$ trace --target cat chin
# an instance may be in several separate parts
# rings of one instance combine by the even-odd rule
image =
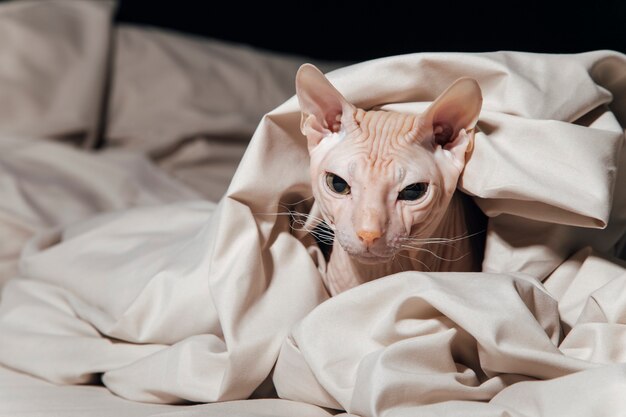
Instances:
[[[362,264],[372,265],[384,263],[388,262],[392,260],[393,256],[387,256],[387,257],[372,255],[374,254],[352,254],[351,257],[357,261]]]

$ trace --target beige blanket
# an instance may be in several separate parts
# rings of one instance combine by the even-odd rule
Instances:
[[[292,232],[285,207],[312,211],[305,141],[299,132],[298,102],[293,98],[265,116],[256,130],[226,194],[217,204],[198,198],[209,193],[191,180],[184,187],[136,152],[144,153],[176,174],[177,163],[216,143],[239,148],[247,127],[241,118],[252,113],[239,104],[224,108],[172,105],[189,87],[179,88],[192,71],[203,42],[131,28],[117,32],[116,60],[104,121],[52,131],[30,106],[15,107],[28,122],[18,126],[2,121],[0,140],[0,247],[6,283],[0,304],[0,363],[62,385],[102,381],[113,393],[132,400],[157,403],[214,402],[273,396],[297,402],[279,402],[283,415],[329,415],[326,407],[362,416],[620,416],[625,408],[626,361],[626,271],[615,258],[623,249],[626,226],[626,153],[622,151],[626,118],[626,57],[606,50],[577,55],[541,55],[506,52],[479,54],[413,54],[362,63],[331,72],[328,77],[350,101],[360,107],[419,111],[457,77],[470,75],[479,81],[485,98],[473,152],[458,189],[472,195],[489,218],[483,274],[407,273],[383,278],[329,299],[320,279],[326,265],[312,238]],[[216,67],[232,61],[232,68],[252,68],[264,74],[263,86],[292,84],[297,60],[275,57],[275,67],[259,56],[237,49],[233,62],[224,50],[214,53]],[[140,86],[145,77],[133,72],[133,54],[121,52],[138,44],[153,46],[151,58],[180,64],[165,71],[180,82],[164,83],[162,92]],[[101,3],[57,1],[55,10],[72,9],[78,26],[88,16],[106,20],[109,9]],[[104,133],[107,150],[96,155],[30,136],[72,138],[89,147],[91,131]],[[178,415],[268,415],[247,406],[228,409],[217,403]],[[23,9],[12,3],[0,19],[15,19]],[[89,69],[102,70],[97,64],[82,68],[83,79],[98,79]],[[226,100],[241,83],[233,81],[233,89],[216,92]],[[192,91],[202,97],[203,78]],[[281,83],[265,82],[276,73]],[[109,29],[103,23],[100,35],[106,37]],[[91,59],[79,54],[77,65]],[[14,91],[33,100],[28,91]],[[13,108],[8,100],[0,108]]]

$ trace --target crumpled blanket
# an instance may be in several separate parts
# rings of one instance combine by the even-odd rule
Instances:
[[[544,55],[510,52],[475,54],[412,54],[366,62],[333,71],[327,76],[349,101],[360,107],[419,112],[456,78],[469,75],[478,81],[485,97],[473,151],[458,188],[472,196],[489,219],[483,272],[462,274],[407,272],[386,277],[329,298],[320,279],[325,269],[324,258],[312,237],[293,229],[287,210],[315,211],[310,192],[306,143],[299,131],[299,108],[294,97],[266,115],[258,126],[224,197],[217,203],[199,199],[191,190],[177,192],[174,180],[144,160],[145,173],[128,173],[129,178],[161,178],[137,186],[146,196],[138,205],[128,200],[113,209],[110,204],[77,222],[61,222],[32,232],[20,247],[17,271],[5,286],[0,305],[0,363],[59,384],[79,384],[99,380],[114,393],[131,400],[160,403],[213,402],[272,396],[362,416],[555,416],[621,415],[626,405],[622,392],[626,384],[626,270],[622,261],[626,220],[626,159],[623,147],[626,112],[626,57],[612,51],[598,51],[575,55]],[[32,208],[37,199],[14,197],[46,195],[65,189],[87,172],[64,171],[51,188],[30,188],[29,158],[54,159],[45,149],[65,145],[27,141],[29,152],[20,154],[17,139],[2,139],[0,144],[11,151],[0,152],[2,224],[15,224],[15,204]],[[70,193],[66,198],[91,201],[106,193],[119,194],[123,189],[110,189],[106,178],[95,176],[92,194]],[[138,166],[106,161],[109,156],[88,156],[108,166]],[[56,210],[48,205],[44,211],[32,210],[33,216]]]

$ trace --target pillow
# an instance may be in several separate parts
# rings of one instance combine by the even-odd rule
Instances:
[[[111,1],[90,1],[51,0],[47,1],[23,1],[0,4],[0,97],[0,134],[54,138],[65,138],[76,139],[87,146],[93,142],[98,131],[109,44],[111,14],[115,3]]]
[[[215,40],[198,38],[154,28],[120,25],[115,31],[115,50],[105,146],[134,150],[149,154],[160,167],[210,200],[217,201],[225,192],[252,135],[263,115],[293,95],[295,91],[294,81],[296,71],[306,60],[300,57],[281,55]],[[321,63],[321,67],[328,70],[339,65]]]

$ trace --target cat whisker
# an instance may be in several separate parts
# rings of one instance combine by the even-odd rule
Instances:
[[[330,237],[316,235],[315,233],[311,233],[312,237],[313,236],[319,241],[326,244],[331,245],[332,245],[333,241],[334,240]]]
[[[399,239],[402,241],[406,241],[416,243],[446,243],[455,242],[467,239],[478,235],[486,232],[486,230],[482,230],[468,235],[466,234],[459,235],[451,238],[419,238],[405,237]]]
[[[297,217],[301,217],[308,220],[312,219],[313,220],[318,224],[325,223],[327,227],[331,229],[332,231],[332,227],[326,223],[324,219],[314,215],[307,213],[298,212],[294,210],[287,209],[286,207],[282,207],[289,211],[286,212],[290,214],[295,218]]]
[[[288,211],[282,212],[256,212],[252,214],[256,215],[279,216],[291,216],[294,222],[303,223],[309,220],[309,219],[314,220],[317,225],[324,223],[324,227],[334,231],[334,227],[326,223],[324,219],[307,213],[299,212],[282,207]],[[302,220],[301,218],[305,219],[307,220]]]
[[[454,250],[458,250],[460,249],[456,246],[457,244],[456,242],[450,243],[452,242],[410,242],[409,244],[413,247],[420,248],[426,245],[442,245],[446,247],[450,248]]]
[[[398,265],[402,271],[403,272],[405,271],[402,265],[402,264],[399,259],[396,259],[396,256],[399,254],[394,254],[392,258],[392,261],[395,261]]]
[[[316,241],[327,245],[332,246],[333,242],[333,240],[326,238],[316,237]]]
[[[453,238],[438,238],[434,237],[428,238],[423,238],[405,237],[401,237],[400,240],[411,241],[417,241],[421,242],[430,241],[443,241],[447,242],[453,240]]]
[[[313,226],[307,222],[302,220],[297,219],[293,219],[292,224],[293,225],[301,226],[301,227],[306,229],[308,231],[318,231],[319,233],[323,233],[334,236],[334,234],[333,230],[327,227],[323,226],[321,226],[321,224]]]
[[[452,259],[446,258],[438,255],[432,251],[429,250],[424,248],[419,247],[415,247],[408,245],[402,245],[401,248],[403,249],[407,249],[412,251],[423,252],[427,253],[438,259],[442,261],[451,262],[456,262],[464,258],[470,254],[466,253],[456,258]]]
[[[419,263],[429,272],[431,272],[431,268],[426,264],[422,261],[418,259],[416,259],[406,255],[402,255],[398,253],[398,254],[395,255],[398,256],[415,261]]]
[[[323,236],[334,237],[334,233],[331,232],[318,227],[312,227],[309,225],[305,223],[301,222],[295,222],[289,226],[293,229],[300,231],[304,231],[317,234],[318,235]]]
[[[455,250],[459,250],[454,243],[471,238],[477,235],[485,232],[485,230],[482,230],[469,235],[465,234],[461,235],[451,238],[415,238],[407,237],[398,239],[402,242],[407,242],[413,245],[411,248],[422,248],[423,245],[429,245],[434,244],[443,245],[447,247],[451,248]]]
[[[297,205],[309,200],[314,199],[314,198],[313,194],[312,196],[304,198],[301,200],[297,201],[293,203],[284,203],[282,204],[293,206]]]
[[[402,239],[404,240],[400,240],[401,244],[406,244],[404,243],[423,245],[436,244],[448,246],[455,246],[453,245],[457,242],[451,242],[443,240],[432,240],[426,239],[412,240]]]
[[[406,243],[398,245],[395,247],[402,249],[418,250],[429,251],[425,246],[428,245],[441,245],[446,247],[458,253],[461,249],[457,245],[459,243],[437,242],[428,242],[424,243],[420,242],[416,243],[411,241],[410,243]]]
[[[280,216],[288,216],[292,219],[289,225],[292,231],[305,232],[313,236],[319,242],[329,246],[333,245],[335,237],[334,232],[334,228],[327,224],[324,219],[318,217],[307,213],[298,212],[294,210],[291,210],[284,206],[280,206],[286,210],[285,212],[269,213],[256,212],[255,215]],[[311,223],[310,220],[314,220]]]
[[[315,237],[316,239],[325,244],[332,245],[334,238],[334,234],[317,227],[313,228],[309,226],[302,222],[295,222],[295,224],[290,225],[291,229],[297,231],[303,231],[308,233]]]
[[[276,213],[268,212],[254,212],[253,215],[266,216],[291,216],[291,213],[287,212],[274,212]]]

